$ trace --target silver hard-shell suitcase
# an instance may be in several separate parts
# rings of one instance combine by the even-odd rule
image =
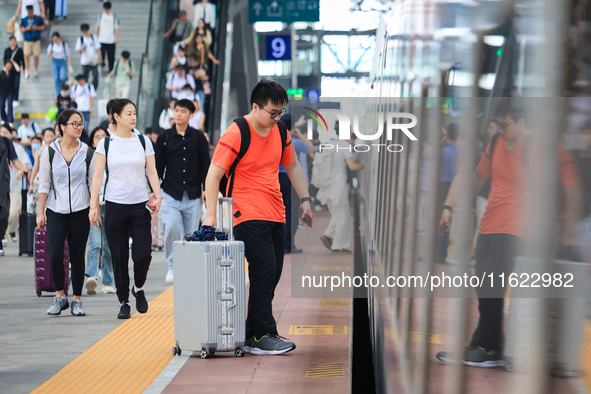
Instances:
[[[201,351],[201,357],[206,358],[215,353],[233,351],[240,357],[244,355],[246,306],[245,305],[245,273],[244,242],[233,240],[232,224],[230,222],[229,241],[198,242],[194,241],[178,241],[174,243],[174,325],[176,345],[172,350],[174,355],[181,355],[181,348],[193,351]],[[232,199],[219,198],[219,210],[223,209],[223,203],[228,202],[230,212],[232,212]]]

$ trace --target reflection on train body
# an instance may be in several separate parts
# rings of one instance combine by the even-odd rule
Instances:
[[[358,248],[357,272],[379,277],[382,285],[390,278],[415,276],[423,278],[474,275],[476,226],[486,198],[480,198],[480,207],[474,206],[475,170],[490,139],[488,128],[510,129],[511,125],[500,122],[494,111],[507,96],[511,107],[523,108],[523,127],[532,133],[532,149],[525,148],[527,158],[511,165],[524,167],[521,176],[507,170],[520,199],[512,221],[518,223],[526,247],[516,261],[514,280],[506,286],[502,327],[507,340],[499,358],[506,367],[486,370],[457,363],[448,366],[435,358],[436,352],[448,350],[460,355],[468,344],[480,316],[474,286],[452,285],[445,291],[426,285],[379,286],[367,288],[368,312],[377,392],[444,393],[526,392],[530,393],[573,392],[582,385],[591,391],[591,382],[579,372],[591,369],[583,349],[589,325],[588,290],[590,250],[591,160],[589,137],[591,126],[590,75],[591,0],[494,1],[490,0],[460,1],[403,0],[395,2],[383,25],[384,37],[378,37],[378,58],[373,75],[374,98],[366,106],[366,130],[377,130],[388,112],[412,112],[419,120],[413,131],[419,141],[412,141],[399,131],[388,140],[385,131],[376,143],[403,145],[402,153],[372,150],[362,155],[366,167],[353,181],[356,203]],[[439,179],[445,157],[443,146],[450,141],[441,135],[452,121],[459,127],[454,181],[457,194],[447,256],[442,262],[441,251],[442,183]],[[527,272],[530,285],[536,273],[541,280],[573,273],[580,292],[555,294],[552,286],[540,286],[535,293],[523,293],[523,272]]]

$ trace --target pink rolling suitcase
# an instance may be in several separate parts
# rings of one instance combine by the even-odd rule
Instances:
[[[50,269],[47,235],[46,231],[35,228],[34,242],[35,248],[34,247],[36,293],[40,298],[42,291],[51,292],[55,292]],[[65,281],[64,286],[65,294],[67,295],[70,283],[69,270],[69,251],[67,238],[64,245],[64,261]]]

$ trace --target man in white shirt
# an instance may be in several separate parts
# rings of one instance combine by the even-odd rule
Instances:
[[[194,26],[197,27],[198,19],[203,19],[206,24],[212,31],[215,29],[216,15],[215,6],[207,0],[195,0],[194,2],[195,6],[194,11]]]
[[[41,134],[41,130],[35,122],[31,122],[30,118],[28,113],[22,113],[21,118],[22,123],[17,130],[18,138],[20,138],[23,143],[31,145],[31,138],[38,134]]]
[[[77,40],[75,49],[81,54],[80,63],[82,67],[84,78],[87,82],[90,72],[92,72],[92,84],[95,90],[98,89],[98,64],[103,64],[103,59],[101,51],[100,52],[101,45],[99,41],[95,36],[90,34],[90,28],[88,24],[82,24],[80,27],[82,34]]]
[[[71,100],[75,102],[77,106],[76,110],[83,114],[85,124],[84,129],[88,131],[88,127],[90,120],[90,112],[93,106],[96,95],[96,91],[92,84],[88,84],[84,75],[81,74],[76,76],[77,84],[72,87],[70,93]]]
[[[115,58],[115,51],[116,43],[118,43],[118,39],[120,23],[119,19],[115,14],[111,12],[112,4],[107,0],[103,5],[103,12],[98,15],[95,27],[95,35],[97,36],[100,43],[100,48],[103,60],[105,60],[108,55],[109,61],[109,67],[108,71],[111,72],[113,69]],[[104,62],[102,64],[104,68]]]
[[[42,17],[44,19],[46,19],[45,6],[44,2],[41,0],[19,0],[16,11],[14,15],[14,19],[20,20],[27,17],[27,12],[26,8],[29,4],[33,6],[34,15]],[[20,17],[18,16],[20,11]]]

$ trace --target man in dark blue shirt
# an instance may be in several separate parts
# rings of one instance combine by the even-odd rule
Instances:
[[[37,77],[38,73],[39,59],[41,49],[40,40],[41,31],[45,30],[45,25],[41,17],[34,15],[33,6],[29,5],[26,7],[28,16],[22,19],[21,24],[21,30],[23,34],[25,42],[24,46],[25,64],[25,79],[29,79],[30,55],[33,54],[34,58],[34,77]]]
[[[159,177],[162,181],[161,187],[163,196],[161,208],[165,242],[164,248],[169,269],[166,278],[169,283],[173,283],[173,242],[180,239],[187,234],[191,234],[198,228],[201,211],[201,202],[202,192],[210,163],[209,146],[204,134],[188,125],[190,119],[195,111],[195,107],[190,100],[184,99],[176,102],[174,108],[174,126],[157,137],[155,148],[156,164]]]

